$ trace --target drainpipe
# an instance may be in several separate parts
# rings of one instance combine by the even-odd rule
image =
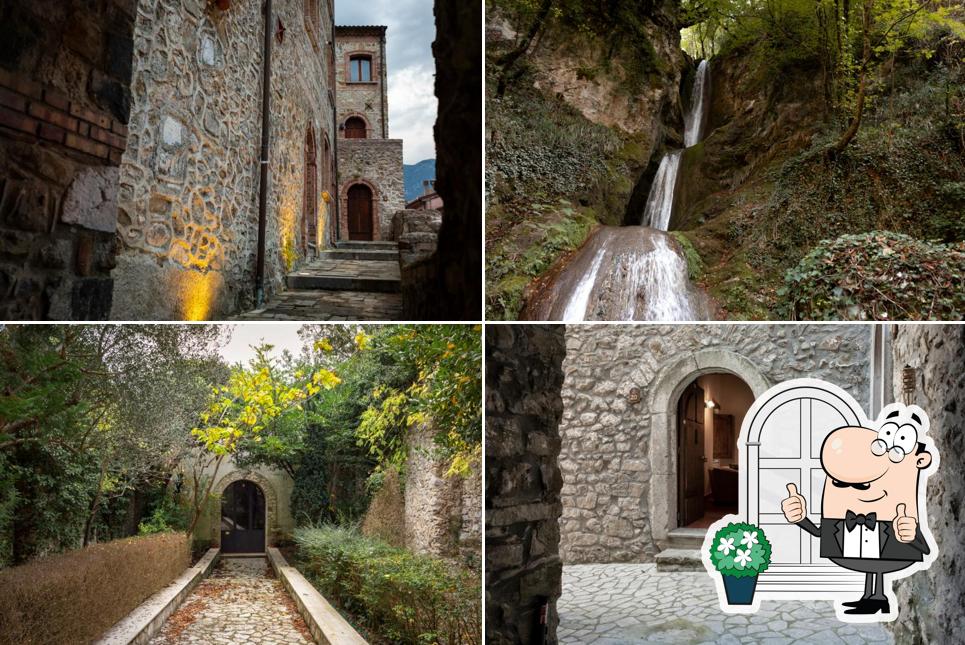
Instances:
[[[380,76],[380,92],[382,124],[382,139],[388,139],[387,128],[386,97],[387,88],[386,85],[387,75],[386,71],[387,67],[385,56],[385,30],[383,29],[380,45],[380,61],[381,65]]]
[[[333,187],[332,199],[335,205],[335,224],[334,228],[335,238],[332,242],[332,247],[336,246],[340,236],[340,203],[339,188],[340,184],[338,154],[339,125],[337,111],[337,76],[336,65],[338,65],[335,35],[334,13],[332,12],[331,32],[332,34],[331,43],[332,55],[331,62],[333,66],[331,94],[333,125],[332,139],[333,143]]]
[[[265,16],[263,54],[262,130],[261,141],[258,229],[256,263],[255,292],[256,308],[260,308],[264,302],[264,283],[267,207],[269,167],[270,131],[270,98],[271,64],[272,10],[272,0],[265,0],[264,11]]]

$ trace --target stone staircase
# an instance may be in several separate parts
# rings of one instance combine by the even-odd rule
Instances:
[[[670,531],[662,551],[658,553],[655,559],[658,571],[665,572],[694,571],[704,571],[700,551],[707,529],[687,528],[678,528]]]
[[[295,291],[340,291],[398,293],[401,289],[398,243],[391,242],[342,241],[337,244],[335,248],[322,251],[316,259],[288,275],[286,281],[289,289]]]

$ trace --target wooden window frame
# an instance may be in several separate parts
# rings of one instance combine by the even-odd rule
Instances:
[[[364,50],[357,50],[346,53],[344,62],[345,80],[345,84],[351,86],[367,86],[378,85],[379,73],[377,65],[376,57],[373,52]],[[354,59],[360,59],[363,58],[369,59],[371,80],[351,80],[352,63]]]

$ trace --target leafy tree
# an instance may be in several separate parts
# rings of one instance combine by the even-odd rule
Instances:
[[[481,353],[481,328],[477,325],[404,325],[373,338],[373,345],[390,354],[397,362],[414,366],[418,373],[413,382],[405,388],[381,385],[373,391],[375,402],[363,414],[356,434],[380,463],[402,465],[405,457],[405,437],[412,427],[427,424],[431,425],[438,457],[450,460],[450,473],[466,474],[481,454],[481,400],[482,396]]]

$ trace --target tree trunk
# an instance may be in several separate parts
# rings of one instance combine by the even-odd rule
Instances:
[[[554,0],[543,0],[533,23],[521,42],[512,50],[503,55],[497,60],[500,70],[497,81],[496,97],[502,97],[511,78],[511,74],[516,64],[529,48],[533,40],[539,32],[548,16]]]
[[[862,119],[867,86],[867,77],[868,67],[870,63],[871,51],[870,39],[872,0],[865,0],[863,8],[863,46],[862,63],[859,76],[859,85],[854,114],[848,128],[834,145],[827,150],[827,157],[832,160],[836,158],[852,140],[857,133]]]

